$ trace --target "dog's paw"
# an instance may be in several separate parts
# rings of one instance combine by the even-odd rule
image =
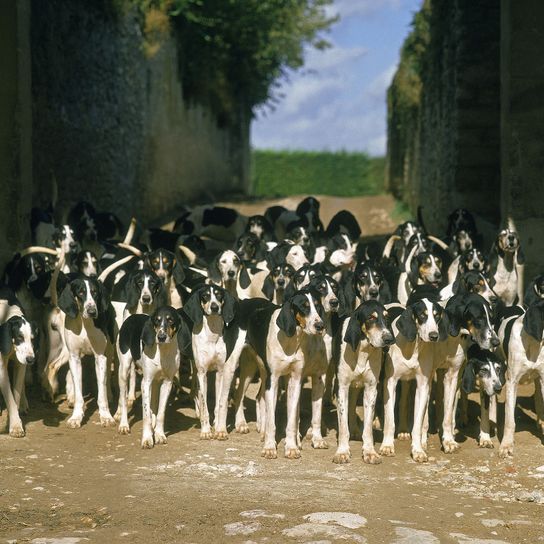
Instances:
[[[407,432],[399,432],[397,436],[397,439],[400,441],[407,441],[411,439],[411,433]]]
[[[314,449],[328,449],[329,447],[328,443],[327,442],[324,438],[320,437],[315,439],[313,438],[312,437],[311,444]]]
[[[241,423],[236,426],[235,431],[237,433],[243,434],[247,434],[250,432],[249,425],[248,427],[247,423]]]
[[[277,450],[274,446],[274,448],[268,448],[264,447],[260,455],[266,459],[276,459],[277,457]]]
[[[394,445],[388,445],[382,444],[379,451],[380,455],[384,456],[389,457],[395,456],[395,450]]]
[[[69,428],[74,428],[72,429],[80,428],[82,419],[81,417],[72,417],[68,419],[66,423]]]
[[[346,464],[350,462],[351,455],[350,452],[336,452],[334,456],[333,457],[333,463],[338,464]]]
[[[424,450],[412,450],[411,454],[414,461],[418,463],[424,463],[428,462],[428,457]]]
[[[154,443],[153,436],[149,435],[146,435],[142,437],[141,444],[141,448],[144,449],[151,449],[154,447]]]
[[[292,448],[286,448],[284,454],[285,458],[292,459],[297,459],[301,457],[301,453],[300,449],[295,447],[290,447]]]
[[[494,447],[494,445],[492,441],[489,437],[480,437],[479,440],[479,447],[482,448],[486,448],[493,449]]]
[[[214,434],[211,430],[209,431],[201,431],[200,434],[200,440],[211,440],[214,438]]]
[[[118,433],[122,435],[126,435],[130,434],[130,428],[128,424],[126,425],[119,425],[118,429]]]
[[[374,451],[371,451],[367,452],[363,451],[362,458],[363,456],[363,462],[369,464],[380,464],[382,461],[380,455]]]
[[[167,438],[164,432],[159,432],[155,431],[154,436],[155,444],[167,444]]]
[[[458,443],[453,440],[448,440],[443,442],[443,449],[446,454],[450,454],[459,451],[460,447]]]
[[[225,431],[216,431],[214,438],[221,441],[225,441],[228,440],[228,433]]]
[[[114,418],[110,415],[108,416],[100,416],[100,423],[102,427],[108,427],[115,426],[116,422]]]
[[[510,444],[501,444],[499,450],[499,457],[503,459],[513,456],[514,446],[512,443]]]
[[[10,437],[15,438],[21,438],[25,436],[25,431],[22,425],[22,423],[17,423],[10,427],[9,433]]]

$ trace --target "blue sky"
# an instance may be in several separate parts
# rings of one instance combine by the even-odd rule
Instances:
[[[312,50],[307,51],[305,68],[292,76],[290,83],[284,83],[282,91],[285,96],[274,112],[259,113],[252,125],[252,145],[257,148],[366,151],[373,155],[384,155],[386,142],[386,92],[397,65],[401,45],[408,32],[413,13],[419,9],[422,0],[335,0],[330,13],[340,13],[341,19],[333,27],[328,37],[333,47],[323,52]]]

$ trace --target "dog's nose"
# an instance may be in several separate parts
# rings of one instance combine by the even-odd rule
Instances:
[[[437,281],[441,280],[442,276],[441,272],[435,272],[434,277],[436,281]]]
[[[149,304],[151,301],[151,296],[149,295],[143,295],[142,298],[142,302],[145,304]]]
[[[277,281],[277,285],[281,287],[283,287],[285,284],[285,279],[283,278],[278,278]]]
[[[236,272],[232,270],[229,270],[227,273],[228,277],[230,278],[234,278],[236,274]]]
[[[69,246],[72,250],[77,248],[78,244],[75,242],[71,242],[70,241]]]
[[[370,287],[369,290],[369,295],[373,297],[377,297],[379,294],[379,289],[376,287]]]
[[[318,333],[322,332],[325,328],[325,326],[323,322],[317,322],[315,325],[315,329]]]
[[[473,263],[473,267],[476,271],[477,270],[480,268],[480,263],[477,261]]]
[[[35,357],[33,356],[27,356],[26,358],[26,362],[29,366],[30,365],[34,364],[35,360]]]
[[[500,383],[496,383],[494,386],[494,390],[497,394],[501,392],[502,388],[502,385]]]
[[[335,298],[330,300],[330,304],[331,308],[338,308],[339,304],[339,303],[338,299]]]
[[[497,337],[493,337],[491,340],[491,344],[493,347],[497,347],[499,344],[500,343],[498,338]]]
[[[166,341],[167,337],[166,333],[162,332],[159,332],[157,335],[157,337],[158,341],[162,343]]]
[[[97,312],[96,308],[92,307],[94,308],[89,308],[87,309],[87,313],[89,317],[93,318],[97,317]]]
[[[439,336],[438,332],[434,331],[433,331],[429,333],[429,337],[432,342],[433,340],[433,342],[438,340]]]
[[[392,334],[388,332],[386,332],[383,336],[383,341],[386,346],[390,346],[390,345],[394,344],[395,340]]]
[[[219,307],[217,303],[216,304],[215,302],[210,305],[210,309],[212,313],[217,313],[219,311]]]

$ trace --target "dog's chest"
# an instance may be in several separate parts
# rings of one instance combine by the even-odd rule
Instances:
[[[211,323],[205,318],[202,323],[201,327],[194,329],[192,337],[192,346],[196,364],[206,366],[210,368],[217,368],[217,366],[225,363],[227,350],[223,337],[223,327],[215,323]]]
[[[301,345],[301,347],[304,357],[304,375],[320,374],[326,372],[332,349],[332,337],[327,333],[324,337],[318,336],[313,336],[306,335]]]
[[[512,304],[515,300],[517,292],[517,274],[516,267],[512,265],[511,269],[508,268],[503,258],[498,260],[497,269],[495,275],[495,284],[493,288],[505,303]]]
[[[68,316],[65,320],[65,328],[66,330],[65,337],[68,347],[75,350],[84,355],[91,355],[104,353],[107,343],[106,337],[102,331],[96,328],[93,321],[89,319],[84,322],[80,319],[69,319]]]
[[[147,369],[150,369],[157,379],[165,378],[172,379],[179,368],[180,360],[179,350],[177,348],[175,342],[158,347],[157,343],[150,348],[144,349],[145,358],[140,361],[144,364],[139,366],[147,366]]]

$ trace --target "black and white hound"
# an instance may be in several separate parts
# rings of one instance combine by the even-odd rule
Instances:
[[[468,271],[472,270],[485,272],[487,269],[487,261],[482,252],[476,248],[472,248],[461,253],[453,260],[448,269],[448,282],[453,283],[459,274],[463,274]]]
[[[467,362],[463,373],[462,388],[466,395],[472,393],[479,385],[480,401],[480,423],[479,448],[494,448],[491,436],[490,412],[494,412],[491,416],[491,420],[496,423],[496,397],[501,391],[505,383],[506,363],[498,358],[496,354],[488,350],[483,350],[474,343],[467,351]]]
[[[181,325],[181,316],[172,306],[162,306],[149,316],[141,314],[131,315],[125,320],[118,335],[117,350],[119,361],[119,407],[116,415],[119,419],[119,433],[127,435],[130,431],[127,406],[127,381],[130,368],[135,363],[141,370],[143,375],[141,385],[143,417],[143,426],[141,444],[142,448],[151,448],[156,444],[165,444],[167,440],[164,429],[165,410],[174,379],[179,369],[180,361],[180,353],[177,335]]]
[[[259,395],[260,413],[259,430],[264,431],[264,442],[262,456],[268,459],[277,458],[276,431],[276,407],[280,376],[288,376],[287,399],[287,423],[285,441],[285,457],[291,459],[300,458],[299,406],[302,383],[305,377],[312,376],[312,444],[316,447],[327,447],[321,435],[321,413],[322,389],[319,384],[323,384],[327,366],[326,352],[323,348],[326,328],[323,318],[323,308],[320,302],[306,289],[298,292],[280,307],[266,301],[250,300],[241,302],[240,312],[247,315],[247,345],[241,358],[240,387],[247,385],[247,376],[253,376],[257,364],[261,379],[261,390]],[[240,424],[237,413],[237,429]]]
[[[349,463],[351,455],[349,444],[349,424],[350,400],[353,405],[361,387],[364,387],[364,412],[363,449],[362,454],[364,463],[378,464],[381,460],[374,447],[372,422],[373,423],[379,378],[383,361],[383,348],[393,344],[394,340],[385,307],[377,301],[371,300],[362,303],[349,318],[345,319],[335,339],[335,361],[337,365],[337,381],[338,385],[337,402],[338,426],[338,446],[332,461],[336,463]]]
[[[112,344],[115,320],[113,310],[106,295],[104,286],[95,278],[76,277],[69,282],[63,290],[58,300],[58,306],[65,313],[64,328],[64,341],[69,353],[69,365],[74,387],[74,405],[72,414],[67,423],[70,428],[80,428],[84,413],[84,401],[82,391],[82,357],[86,355],[94,356],[95,361],[95,367],[98,389],[98,397],[97,401],[101,425],[106,426],[115,424],[108,405],[107,388],[107,381],[109,369],[108,360],[113,355]]]
[[[512,306],[518,301],[523,303],[523,265],[525,261],[524,255],[520,245],[520,240],[518,234],[511,228],[506,228],[499,233],[490,253],[489,262],[489,272],[492,288],[507,306]]]
[[[183,303],[184,290],[182,285],[185,279],[185,273],[183,267],[176,258],[174,252],[160,248],[145,254],[145,263],[163,282],[166,295],[166,303],[175,308],[180,308]]]
[[[191,361],[198,381],[198,395],[195,399],[195,408],[201,424],[200,438],[205,440],[213,438],[227,439],[226,418],[229,389],[237,366],[245,335],[239,335],[239,328],[234,321],[238,302],[227,290],[215,285],[205,285],[193,292],[180,312],[182,319],[180,334],[181,351],[183,356]],[[215,404],[215,434],[211,424],[207,402],[208,372],[216,371]],[[225,369],[229,376],[224,380]]]
[[[6,290],[2,291],[0,303],[1,320],[0,331],[0,389],[7,407],[9,423],[9,436],[16,438],[24,437],[25,433],[19,413],[21,400],[24,396],[25,378],[26,367],[33,364],[35,360],[35,355],[33,343],[34,335],[32,326],[26,319],[21,308],[12,293],[8,293],[6,299]],[[11,359],[14,363],[14,386],[11,386],[8,370],[8,364]]]
[[[262,291],[266,298],[275,304],[279,305],[283,304],[286,292],[286,291],[292,283],[295,272],[294,268],[290,264],[276,265],[266,277],[263,283]]]
[[[544,431],[544,408],[541,400],[544,396],[544,300],[538,300],[529,306],[524,315],[503,320],[499,329],[499,336],[501,341],[502,353],[507,362],[506,380],[505,419],[503,437],[500,445],[499,454],[503,458],[513,454],[514,448],[515,418],[515,411],[517,396],[517,391],[519,383],[535,382],[535,387],[540,387],[540,391],[535,394],[537,418],[541,431]]]
[[[427,461],[427,414],[431,385],[440,354],[437,347],[448,339],[448,330],[449,324],[446,312],[438,303],[438,293],[434,292],[427,286],[421,286],[412,293],[404,310],[393,322],[392,326],[396,342],[389,350],[386,359],[384,381],[384,405],[385,409],[384,432],[380,453],[385,456],[391,456],[395,454],[394,440],[395,426],[394,414],[397,383],[415,379],[417,387],[415,401],[411,453],[414,460],[418,462]],[[408,405],[401,401],[400,414],[401,423],[400,429],[406,432]],[[403,383],[402,395],[406,397]]]

